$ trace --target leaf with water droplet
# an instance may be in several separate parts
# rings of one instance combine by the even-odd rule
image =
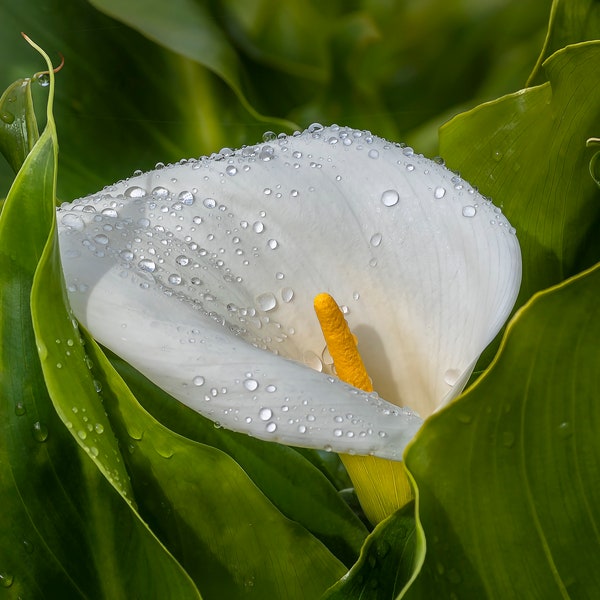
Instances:
[[[31,92],[31,84],[32,80],[28,78],[15,81],[12,85],[7,88],[0,98],[0,151],[8,161],[15,173],[19,170],[25,159],[39,138],[39,134],[33,104]]]
[[[367,539],[361,553],[360,559],[343,579],[334,586],[323,596],[321,600],[344,600],[348,598],[361,598],[361,600],[379,600],[383,598],[400,598],[402,592],[406,590],[419,571],[425,555],[425,544],[422,532],[414,517],[415,504],[411,502],[379,524]]]

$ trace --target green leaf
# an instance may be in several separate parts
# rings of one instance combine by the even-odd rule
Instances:
[[[24,162],[13,184],[0,218],[0,421],[3,433],[0,437],[0,493],[4,524],[0,531],[0,585],[10,589],[11,597],[126,598],[155,593],[165,598],[172,592],[183,598],[199,598],[191,581],[81,449],[57,415],[46,389],[38,352],[43,358],[50,340],[35,339],[30,308],[30,294],[36,296],[32,308],[42,321],[60,321],[65,306],[55,305],[49,310],[55,289],[60,289],[61,277],[57,261],[54,206],[57,142],[51,110],[52,88],[51,84],[46,128]],[[52,285],[47,294],[39,286],[40,281]],[[31,106],[23,103],[22,110],[30,110]]]
[[[156,533],[195,581],[204,598],[276,598],[297,599],[316,598],[346,571],[344,566],[318,541],[300,525],[284,517],[259,490],[240,466],[226,454],[212,447],[192,441],[167,429],[140,406],[95,343],[90,339],[86,345],[92,363],[98,367],[97,377],[102,381],[104,404],[110,416],[122,448],[127,449],[124,456],[140,512]]]
[[[157,420],[170,429],[188,438],[221,450],[233,458],[276,507],[288,518],[302,525],[316,537],[341,561],[347,566],[351,566],[357,558],[367,533],[364,526],[349,508],[329,482],[306,460],[294,449],[216,427],[212,422],[171,397],[118,357],[110,353],[110,360],[142,404]]]
[[[419,489],[420,517],[428,542],[425,566],[407,598],[541,598],[595,598],[600,585],[597,557],[600,553],[600,447],[597,434],[600,424],[600,377],[598,367],[598,341],[600,334],[600,265],[550,290],[536,295],[520,312],[508,328],[498,357],[486,374],[457,401],[428,421],[405,456]]]
[[[521,91],[480,106],[455,118],[442,128],[440,134],[441,153],[446,157],[448,164],[501,206],[517,230],[523,256],[523,281],[518,305],[537,291],[561,281],[600,259],[600,245],[596,234],[600,219],[600,206],[598,188],[590,177],[588,169],[592,150],[586,147],[586,140],[596,134],[600,116],[600,95],[597,91],[600,68],[600,42],[588,42],[569,47],[556,53],[543,64],[549,81],[540,86]]]
[[[322,600],[347,600],[356,598],[362,600],[380,600],[401,597],[402,591],[408,588],[423,562],[425,554],[425,545],[421,528],[415,521],[414,513],[415,505],[411,502],[379,524],[365,542],[359,560],[345,577],[322,596]]]
[[[33,147],[39,136],[33,105],[31,91],[31,79],[20,79],[7,88],[0,98],[0,150],[16,174],[19,170],[29,152]]]
[[[598,39],[600,32],[600,4],[595,0],[553,0],[550,16],[550,20],[544,45],[534,69],[528,81],[528,86],[544,83],[543,63],[555,52],[565,47],[576,43]]]

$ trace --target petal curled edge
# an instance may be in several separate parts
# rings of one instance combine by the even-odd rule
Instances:
[[[334,126],[317,128],[234,152],[226,149],[212,157],[173,165],[120,182],[97,194],[63,207],[59,215],[61,251],[74,312],[97,338],[175,396],[228,427],[258,435],[256,423],[288,437],[294,426],[299,432],[289,443],[318,447],[327,443],[337,450],[391,456],[384,448],[396,434],[399,447],[417,421],[401,411],[379,428],[379,416],[387,418],[394,407],[372,400],[297,363],[327,372],[329,366],[321,333],[311,308],[315,294],[328,291],[343,306],[376,390],[388,401],[428,415],[459,392],[478,356],[504,323],[516,299],[521,275],[520,250],[514,231],[499,209],[455,174],[412,151],[364,132]],[[316,413],[333,409],[330,425],[303,423],[280,412],[286,400],[301,407],[307,399]],[[335,425],[340,419],[365,423],[353,430]],[[306,431],[318,431],[324,435],[307,442]],[[277,408],[278,421],[260,419]],[[257,391],[244,386],[245,380],[257,381]],[[254,413],[240,411],[250,399]],[[269,397],[268,385],[277,387],[278,395]],[[369,442],[354,444],[362,432]],[[407,417],[406,425],[391,426]]]

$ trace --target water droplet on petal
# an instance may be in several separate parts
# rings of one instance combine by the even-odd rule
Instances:
[[[371,149],[368,153],[369,158],[373,159],[377,159],[379,157],[379,153],[378,150],[374,149]]]
[[[195,376],[192,381],[195,386],[201,386],[205,383],[205,379],[203,376],[197,375],[199,376]]]
[[[192,205],[195,201],[195,197],[193,193],[189,191],[185,190],[185,191],[180,192],[178,196],[178,201],[183,204],[186,205]]]
[[[276,431],[277,427],[276,423],[273,422],[269,422],[266,427],[266,431],[270,433],[272,433]]]
[[[131,199],[142,198],[147,195],[147,191],[139,186],[131,186],[124,192],[124,196]]]
[[[253,231],[258,234],[263,232],[265,228],[263,223],[260,221],[255,221],[253,225]]]
[[[374,247],[378,247],[381,244],[382,240],[382,234],[380,233],[376,233],[371,236],[370,241],[370,245]]]
[[[205,198],[203,201],[203,205],[207,208],[211,209],[215,208],[217,204],[215,200],[212,198]]]
[[[265,133],[264,131],[262,138],[264,142],[270,142],[275,140],[277,136],[276,135],[273,131],[266,131]]]
[[[256,303],[258,308],[262,311],[267,312],[274,309],[277,305],[277,301],[273,293],[268,292],[260,295],[256,297]]]
[[[444,379],[445,383],[451,386],[454,386],[458,380],[461,374],[461,371],[457,369],[447,369],[444,374]]]
[[[468,217],[473,217],[475,216],[477,211],[475,207],[471,205],[468,205],[463,207],[462,212],[463,216]]]
[[[258,389],[259,385],[258,381],[252,378],[249,378],[244,381],[244,387],[249,391],[254,391]],[[267,419],[269,418],[271,417],[267,417]]]
[[[278,241],[274,239],[270,239],[268,242],[268,247],[273,250],[277,248],[279,245]]]
[[[121,251],[120,250],[119,255],[123,261],[129,262],[134,259],[135,255],[134,254],[131,250],[125,249]]]
[[[233,176],[237,174],[237,168],[233,165],[228,165],[225,170],[228,176]]]
[[[72,213],[66,213],[61,219],[61,223],[66,226],[74,230],[78,231],[82,231],[85,227],[84,221],[80,216]]]
[[[20,400],[16,403],[15,408],[15,414],[18,416],[23,416],[26,412],[26,408],[24,402]]]
[[[289,287],[288,287],[281,289],[281,296],[283,301],[287,303],[291,301],[293,299],[294,293],[293,289]]]
[[[395,190],[391,189],[383,192],[381,198],[381,200],[384,206],[391,207],[396,205],[399,201],[399,193]]]
[[[149,259],[143,259],[138,262],[138,265],[139,269],[145,272],[152,273],[156,270],[156,264],[153,260]]]
[[[434,196],[436,199],[440,199],[444,197],[446,193],[446,189],[443,187],[439,186],[435,188],[434,192]]]
[[[180,285],[182,282],[182,277],[178,274],[173,273],[175,274],[170,274],[168,278],[168,282],[173,285]]]
[[[264,421],[267,421],[272,418],[273,414],[271,409],[267,407],[264,407],[259,410],[259,418]]]
[[[109,243],[109,239],[107,235],[103,234],[96,234],[98,235],[94,236],[94,241],[99,244],[102,245],[106,245]]]

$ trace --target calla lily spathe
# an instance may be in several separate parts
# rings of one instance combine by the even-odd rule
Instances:
[[[460,392],[481,352],[500,329],[515,302],[521,275],[520,252],[516,234],[499,209],[446,167],[362,130],[314,125],[298,135],[278,137],[237,151],[226,149],[210,157],[182,162],[136,176],[60,208],[58,216],[61,252],[73,312],[96,338],[182,402],[224,426],[267,440],[398,460],[424,418]],[[359,391],[333,377],[319,326],[312,309],[314,296],[327,291],[343,306],[378,396]]]

